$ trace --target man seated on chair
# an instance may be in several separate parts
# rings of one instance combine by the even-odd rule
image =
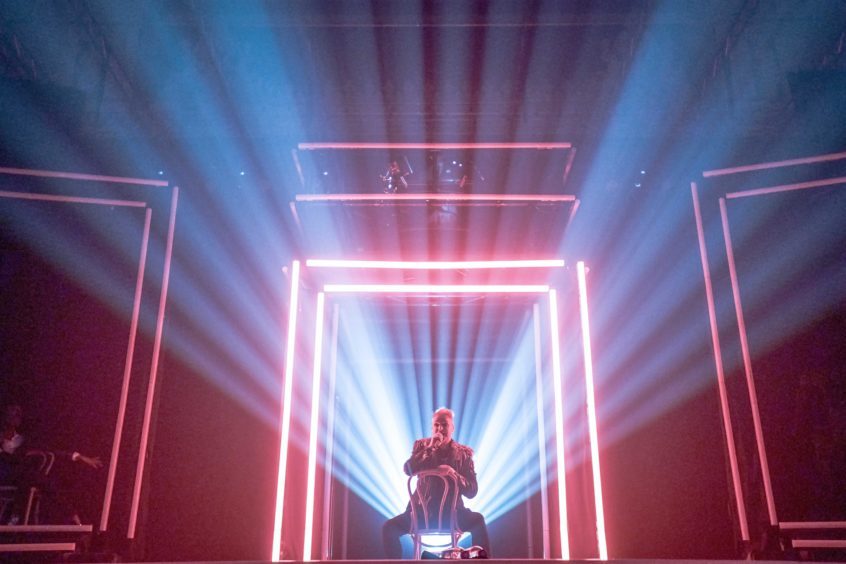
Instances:
[[[483,516],[464,507],[462,497],[472,498],[477,494],[478,486],[472,456],[473,450],[452,440],[454,421],[453,412],[446,408],[439,408],[432,416],[432,436],[414,441],[411,457],[404,464],[404,472],[410,476],[420,471],[441,469],[454,476],[459,484],[459,494],[456,505],[458,528],[471,534],[473,544],[480,546],[490,553],[488,537],[485,521]],[[400,537],[409,532],[411,524],[411,510],[410,503],[405,512],[385,522],[382,533],[385,554],[388,558],[397,559],[402,557]],[[417,484],[418,490],[427,489],[429,499],[436,500],[438,506],[443,492],[443,481],[436,477],[422,477]]]
[[[0,516],[7,521],[0,524],[18,525],[24,514],[30,487],[35,486],[58,503],[62,519],[66,518],[76,524],[81,524],[80,518],[75,509],[71,507],[67,500],[57,494],[56,473],[48,474],[50,466],[46,469],[37,463],[45,455],[44,451],[28,448],[25,444],[25,437],[20,432],[23,422],[23,408],[16,404],[8,404],[3,409],[0,425],[0,485],[16,487],[16,492],[8,515]],[[77,452],[54,451],[48,451],[56,457],[73,462],[79,461],[92,468],[98,469],[102,467],[102,461],[97,457],[89,457]]]

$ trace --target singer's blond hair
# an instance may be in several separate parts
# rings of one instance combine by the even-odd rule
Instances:
[[[454,421],[454,412],[450,409],[445,407],[437,408],[433,414],[432,419],[436,418],[440,415],[444,415],[448,416],[450,420]]]

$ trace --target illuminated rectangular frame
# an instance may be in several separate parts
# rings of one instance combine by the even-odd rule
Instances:
[[[527,293],[548,294],[550,309],[550,325],[555,405],[557,470],[559,502],[559,537],[563,559],[570,559],[566,496],[566,471],[564,453],[563,381],[561,375],[559,325],[557,292],[546,284],[528,285],[444,285],[430,284],[408,285],[376,284],[325,284],[317,296],[315,332],[315,347],[312,376],[312,399],[310,419],[306,501],[303,548],[303,560],[312,561],[312,554],[319,401],[323,338],[323,322],[326,293],[422,293],[438,295],[460,293]],[[293,359],[295,348],[300,269],[300,261],[294,261],[292,267],[288,332],[286,349],[285,378],[282,401],[280,448],[271,560],[275,562],[280,561],[284,498],[290,430],[293,377]],[[577,262],[577,275],[585,370],[586,398],[596,517],[597,544],[601,561],[608,559],[603,508],[592,360],[591,353],[585,266],[583,262]],[[307,266],[337,268],[375,268],[398,269],[414,268],[436,270],[470,268],[519,268],[564,267],[564,260],[464,261],[364,261],[311,259],[306,262]],[[544,550],[547,558],[548,545],[545,539]]]
[[[114,484],[119,455],[119,448],[122,437],[137,331],[149,239],[152,209],[143,201],[8,191],[0,191],[0,197],[36,201],[145,208],[145,218],[138,264],[130,327],[120,396],[99,527],[100,531],[107,531],[114,488]],[[162,283],[154,339],[154,348],[150,371],[138,461],[136,468],[127,534],[127,538],[133,539],[136,531],[144,464],[152,416],[152,408],[157,376],[166,300],[167,296],[179,187],[173,186],[172,193]],[[0,174],[41,178],[67,179],[141,186],[168,187],[169,181],[57,171],[0,167]]]
[[[846,185],[846,177],[831,178],[751,189],[728,193],[718,199],[722,230],[728,263],[745,376],[752,415],[758,457],[770,525],[785,530],[820,529],[846,529],[846,522],[778,522],[760,415],[742,304],[727,212],[727,200],[840,185]],[[709,265],[705,243],[703,223],[697,185],[692,181],[691,188],[706,290],[720,396],[729,452],[737,506],[743,540],[750,541],[744,498],[740,480],[738,464],[725,383]],[[846,152],[707,171],[702,172],[704,178],[711,178],[747,172],[834,161],[846,159]],[[840,547],[842,541],[827,539],[815,539],[808,541],[795,538],[793,546],[820,547]]]

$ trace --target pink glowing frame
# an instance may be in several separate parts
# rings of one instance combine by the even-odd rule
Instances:
[[[557,469],[559,500],[559,535],[563,559],[570,559],[566,501],[566,470],[564,456],[564,440],[563,387],[560,361],[557,292],[546,285],[447,285],[325,284],[317,296],[314,363],[312,373],[312,399],[309,438],[306,503],[303,548],[303,560],[312,561],[313,529],[321,368],[325,298],[325,293],[420,293],[440,295],[455,293],[528,293],[547,294],[549,302],[556,427],[563,432],[556,432]],[[285,483],[287,471],[287,451],[289,446],[293,373],[293,359],[295,348],[300,261],[294,261],[292,270],[287,347],[281,417],[280,458],[277,481],[277,490],[271,560],[275,562],[280,560]],[[597,429],[584,262],[578,262],[577,267],[580,313],[585,361],[586,397],[595,496],[597,541],[600,558],[606,561],[608,557],[602,500]],[[308,260],[307,265],[336,268],[409,268],[454,269],[467,268],[467,262],[455,261],[436,261],[420,263],[405,261],[320,261]],[[563,267],[563,261],[470,261],[474,268],[484,268],[486,263],[491,268],[512,268],[546,266]],[[544,538],[544,555],[548,554],[548,539]],[[546,514],[543,521],[548,525]]]
[[[727,200],[831,186],[846,185],[846,177],[836,177],[746,190],[727,194],[718,201],[739,335],[758,455],[770,524],[784,530],[801,529],[846,529],[846,522],[778,522],[760,415],[742,304],[727,212]],[[717,373],[733,477],[743,539],[749,541],[749,535],[744,500],[739,478],[731,421],[728,410],[716,316],[714,312],[714,298],[710,280],[710,271],[705,244],[700,205],[696,183],[691,182],[691,186],[704,274]],[[703,177],[708,178],[747,172],[846,159],[846,152],[751,165],[703,172]],[[793,546],[818,547],[837,547],[841,541],[822,539],[807,540],[793,539]]]
[[[122,383],[99,527],[99,531],[107,531],[119,455],[119,449],[122,438],[140,310],[140,306],[149,240],[152,210],[142,201],[6,191],[0,191],[0,197],[35,201],[145,208],[145,219],[136,278],[136,283]],[[136,470],[127,534],[127,538],[134,538],[137,522],[144,466],[143,461],[146,454],[152,411],[152,402],[155,390],[171,261],[176,210],[179,188],[174,186],[172,190],[170,213],[161,290],[154,339],[154,350],[148,387],[147,406],[142,424],[142,435],[139,447],[139,461]],[[45,178],[63,179],[157,187],[169,187],[169,181],[57,171],[0,167],[0,174]]]
[[[692,182],[691,187],[699,248],[700,252],[711,333],[712,348],[714,353],[714,357],[723,424],[726,433],[730,465],[735,496],[735,502],[741,530],[741,538],[748,542],[750,537],[734,436],[729,404],[716,317],[716,310],[700,205],[696,183]]]

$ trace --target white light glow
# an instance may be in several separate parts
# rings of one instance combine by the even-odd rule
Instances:
[[[283,389],[283,407],[281,417],[280,450],[275,509],[271,561],[276,562],[280,561],[281,543],[281,537],[287,463],[288,446],[290,430],[290,417],[296,330],[300,265],[300,261],[293,261],[292,269],[286,355],[285,372],[285,379]]]
[[[586,271],[584,262],[580,261],[577,264],[577,274],[584,359],[587,410],[593,480],[593,485],[595,501],[597,540],[600,560],[608,560],[608,554],[605,527],[598,442],[598,435],[591,347],[586,281]]]

